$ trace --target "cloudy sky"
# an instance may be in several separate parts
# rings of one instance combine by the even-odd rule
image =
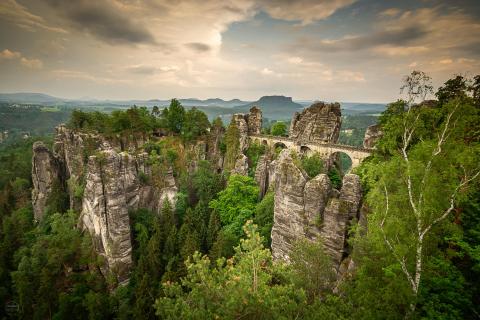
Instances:
[[[41,92],[66,98],[139,99],[182,97],[256,99],[263,95],[280,94],[299,99],[311,99],[360,102],[386,102],[398,98],[401,77],[415,69],[423,70],[432,76],[436,87],[456,73],[471,76],[480,72],[480,1],[388,0],[175,0],[0,0],[0,92]]]

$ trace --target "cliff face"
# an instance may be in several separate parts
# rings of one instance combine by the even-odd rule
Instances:
[[[247,114],[248,133],[251,134],[259,134],[261,133],[262,125],[262,111],[257,106],[253,106],[250,110],[248,116]]]
[[[307,175],[295,164],[289,150],[283,150],[278,158],[276,166],[275,188],[274,223],[272,230],[272,252],[275,259],[289,260],[289,255],[296,241],[303,238],[315,241],[321,237],[326,251],[330,255],[337,270],[347,252],[346,238],[350,219],[358,218],[362,195],[359,177],[352,174],[345,175],[341,191],[333,189],[327,175],[321,174],[308,181]]]
[[[132,263],[130,231],[128,209],[139,202],[139,182],[137,176],[135,160],[129,154],[119,154],[110,148],[96,156],[89,156],[85,191],[82,205],[81,220],[83,227],[87,229],[92,236],[97,253],[106,257],[108,268],[117,274],[119,281],[123,281],[128,278],[128,271]]]
[[[237,156],[235,164],[232,173],[235,174],[248,175],[248,158],[243,154],[249,145],[249,134],[260,134],[262,126],[262,114],[261,110],[257,106],[253,106],[248,114],[233,114],[232,120],[238,128],[239,132],[239,153]]]
[[[363,147],[366,148],[375,148],[375,145],[378,140],[383,136],[383,133],[379,125],[373,125],[368,127],[365,133],[365,135],[363,143]]]
[[[341,123],[341,112],[339,103],[326,104],[322,102],[318,102],[305,109],[300,113],[296,112],[293,117],[290,128],[289,137],[297,141],[307,141],[323,143],[336,143],[338,140]]]
[[[114,273],[120,282],[127,280],[132,261],[131,253],[132,247],[130,236],[131,232],[128,211],[140,208],[147,208],[158,213],[167,199],[172,205],[176,202],[177,188],[171,167],[165,172],[161,186],[153,186],[142,183],[141,176],[149,178],[152,174],[147,155],[140,148],[146,140],[142,137],[131,139],[108,139],[100,135],[80,132],[61,126],[57,129],[54,145],[54,151],[50,152],[42,143],[34,143],[33,152],[32,178],[35,184],[32,197],[36,219],[41,219],[48,204],[47,200],[53,189],[59,186],[55,192],[65,192],[70,196],[70,208],[80,213],[80,226],[91,233],[96,251],[105,258],[106,263],[104,271]]]
[[[43,218],[49,199],[54,191],[62,190],[64,188],[63,167],[57,156],[52,153],[42,142],[35,142],[33,146],[32,171],[32,179],[33,185],[32,198],[32,202],[35,220],[39,221]]]

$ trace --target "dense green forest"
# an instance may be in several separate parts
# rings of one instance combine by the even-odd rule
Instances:
[[[7,131],[7,136],[3,139],[14,142],[19,138],[25,136],[38,136],[51,135],[54,127],[60,123],[65,122],[69,119],[71,111],[66,108],[37,106],[35,105],[13,105],[6,103],[0,103],[0,129],[2,132]]]
[[[289,264],[273,261],[270,249],[270,234],[273,222],[274,198],[272,190],[259,202],[259,189],[252,176],[231,175],[217,172],[209,161],[200,161],[194,173],[187,170],[189,160],[183,152],[185,147],[223,125],[219,118],[210,123],[204,112],[194,108],[187,110],[175,99],[165,110],[136,108],[109,113],[73,111],[68,122],[69,128],[111,135],[153,134],[163,137],[157,142],[150,142],[144,147],[159,177],[166,165],[171,165],[179,182],[179,196],[174,207],[167,200],[159,215],[144,209],[130,212],[134,265],[128,284],[120,286],[101,272],[102,261],[93,248],[89,235],[76,227],[79,213],[69,210],[59,200],[41,222],[34,223],[31,202],[31,149],[34,139],[21,140],[0,150],[0,318],[39,319],[424,319],[478,319],[480,310],[480,76],[470,79],[459,76],[447,81],[435,94],[436,101],[422,102],[432,90],[429,77],[419,71],[405,78],[404,99],[391,103],[378,119],[384,133],[373,156],[356,169],[363,183],[367,223],[353,223],[349,236],[356,268],[352,276],[337,283],[329,258],[320,242],[299,241],[295,247]],[[356,119],[351,116],[343,120],[354,133],[340,141],[360,145],[359,133],[378,118],[366,116]],[[297,160],[311,178],[323,171],[323,163],[317,154]],[[228,162],[229,152],[238,148],[238,129],[229,126],[221,146]],[[264,151],[261,146],[251,145],[247,154],[253,166]],[[268,132],[278,135],[286,135],[286,124],[274,123]],[[329,172],[330,179],[338,189],[341,182],[338,172]]]

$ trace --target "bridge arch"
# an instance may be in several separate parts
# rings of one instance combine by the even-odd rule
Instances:
[[[347,173],[350,172],[353,167],[353,160],[351,156],[346,152],[342,151],[335,151],[330,155],[329,160],[330,164],[336,167],[342,175]]]
[[[276,142],[275,142],[273,146],[275,151],[276,150],[279,148],[283,149],[287,149],[287,145],[284,143],[280,141]]]
[[[311,148],[305,145],[301,145],[300,148],[300,154],[303,156],[307,156],[307,157],[312,155],[314,152]]]

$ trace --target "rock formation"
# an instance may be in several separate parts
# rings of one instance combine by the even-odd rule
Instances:
[[[297,141],[306,141],[324,143],[336,143],[339,137],[341,122],[341,111],[339,103],[326,104],[322,102],[318,102],[305,109],[300,113],[296,112],[293,116],[289,132],[289,137]]]
[[[378,140],[383,136],[383,133],[379,125],[372,125],[367,128],[364,139],[363,143],[363,147],[366,148],[375,148],[375,145]]]
[[[63,126],[58,126],[52,153],[40,142],[35,143],[32,170],[32,178],[34,185],[32,197],[36,219],[41,219],[48,204],[47,200],[55,187],[55,192],[63,192],[68,194],[70,199],[70,208],[80,213],[80,226],[89,231],[92,237],[96,251],[106,259],[105,271],[113,272],[120,282],[127,280],[132,261],[131,253],[132,249],[128,211],[143,208],[159,213],[167,199],[174,206],[178,192],[172,168],[167,168],[160,185],[152,186],[142,182],[141,176],[149,178],[152,174],[147,154],[140,148],[146,140],[141,136],[129,138],[121,137],[106,138],[101,135],[76,131]],[[199,153],[199,160],[204,158],[207,153],[203,151],[203,156]]]
[[[128,278],[128,274],[132,261],[131,252],[132,248],[131,241],[128,208],[139,202],[139,188],[140,184],[137,177],[135,161],[132,156],[125,153],[118,153],[110,148],[96,156],[89,156],[85,191],[82,206],[81,221],[83,225],[92,235],[94,246],[98,254],[105,256],[108,268],[116,274],[120,283]]]
[[[245,151],[248,146],[248,135],[253,134],[260,134],[262,126],[262,114],[261,110],[257,107],[253,106],[250,110],[248,114],[234,114],[232,119],[235,123],[239,131],[240,135],[240,150],[241,152]]]
[[[257,164],[255,173],[254,178],[258,185],[260,190],[259,194],[260,200],[266,194],[270,186],[275,179],[275,166],[277,162],[276,160],[272,160],[272,155],[267,153],[259,157]]]
[[[248,126],[247,122],[248,116],[244,114],[234,114],[232,118],[232,120],[235,124],[239,132],[239,152],[242,153],[247,149],[248,145]]]
[[[61,191],[64,187],[63,171],[63,167],[58,158],[41,142],[35,142],[33,145],[32,172],[32,180],[33,184],[32,199],[35,220],[39,221],[43,217],[48,204],[47,202],[52,194],[52,191],[57,192]]]
[[[231,172],[233,174],[243,175],[247,175],[248,173],[248,159],[244,154],[240,154],[237,158],[235,162],[235,166]]]
[[[249,114],[248,114],[246,119],[248,127],[248,134],[259,134],[261,133],[262,125],[262,111],[257,106],[253,106],[249,111]]]
[[[321,174],[308,181],[307,175],[297,166],[288,150],[283,150],[280,154],[276,167],[275,188],[274,222],[272,230],[272,252],[275,259],[289,260],[289,253],[297,240],[304,238],[314,241],[318,239],[322,239],[326,252],[330,255],[335,266],[338,269],[343,258],[347,252],[346,239],[350,220],[358,217],[362,195],[359,177],[352,174],[345,175],[342,189],[339,191],[333,188],[327,175]]]
[[[271,235],[272,243],[272,252],[274,259],[278,259],[289,260],[289,254],[295,241],[305,236],[306,221],[304,214],[304,190],[308,176],[294,164],[289,150],[283,150],[279,155],[275,185],[274,208],[274,221]]]

